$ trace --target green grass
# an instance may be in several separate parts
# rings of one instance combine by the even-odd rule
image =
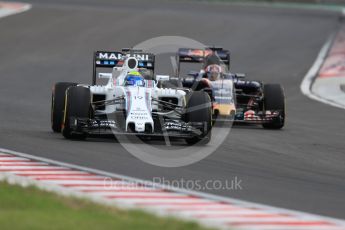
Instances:
[[[19,186],[10,185],[5,182],[0,182],[0,230],[17,230],[21,229],[30,230],[56,230],[61,229],[65,230],[72,229],[119,229],[124,230],[129,229],[152,230],[156,229],[173,230],[181,229],[192,230],[206,229],[193,222],[185,222],[171,218],[160,218],[142,211],[126,211],[111,207],[99,205],[86,200],[60,196],[54,193],[46,192],[33,187],[23,188]]]

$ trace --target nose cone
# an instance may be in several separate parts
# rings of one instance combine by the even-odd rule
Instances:
[[[146,124],[150,124],[153,128],[153,121],[151,113],[151,91],[150,91],[143,87],[131,87],[127,89],[127,98],[126,96],[127,104],[127,120],[126,118],[127,129],[130,123],[130,130],[137,132],[146,132]]]
[[[145,132],[145,123],[143,122],[135,122],[135,131],[138,132]]]

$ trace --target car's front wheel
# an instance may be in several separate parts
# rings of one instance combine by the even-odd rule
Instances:
[[[51,108],[51,126],[53,131],[56,132],[61,132],[61,128],[63,120],[65,103],[65,94],[67,89],[72,86],[76,86],[77,84],[78,83],[64,82],[57,82],[53,87],[52,91]]]
[[[262,124],[264,125],[262,126],[267,129],[280,129],[284,127],[285,123],[285,98],[284,91],[281,85],[277,84],[265,84],[264,87],[264,102],[263,104],[265,113],[267,111],[279,112],[279,116],[275,117],[271,122]]]
[[[77,118],[88,119],[91,115],[91,96],[90,89],[85,87],[78,86],[74,86],[69,88],[66,93],[66,99],[65,103],[66,105],[64,115],[64,120],[62,129],[62,133],[65,138],[69,139],[76,138],[81,139],[86,137],[86,134],[80,131],[76,131],[71,127],[75,124],[71,123]]]
[[[212,132],[212,107],[211,100],[209,96],[206,92],[202,91],[195,91],[187,95],[187,109],[186,113],[185,118],[187,122],[204,123],[204,128],[200,131],[203,132],[199,135],[191,138],[186,138],[186,142],[191,145],[199,143],[200,144],[207,144],[211,140]]]

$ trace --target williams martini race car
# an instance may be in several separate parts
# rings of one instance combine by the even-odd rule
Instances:
[[[230,52],[222,48],[210,47],[203,49],[180,48],[177,53],[176,57],[177,61],[177,65],[176,74],[183,87],[189,88],[195,91],[203,91],[208,93],[212,99],[213,117],[213,121],[233,121],[236,123],[247,123],[262,124],[263,127],[269,129],[280,129],[284,126],[285,120],[285,98],[283,88],[278,84],[265,84],[259,81],[252,81],[244,80],[244,74],[233,74],[229,72],[230,66]],[[193,71],[188,73],[188,76],[181,76],[181,63],[202,63],[202,69],[197,72]]]
[[[98,51],[94,53],[92,85],[88,85],[66,82],[59,82],[54,85],[52,94],[51,119],[52,128],[54,132],[61,132],[66,139],[77,138],[84,138],[90,135],[107,134],[163,137],[184,138],[189,145],[200,142],[205,144],[211,140],[212,117],[211,100],[208,94],[202,91],[193,91],[189,89],[158,88],[160,81],[168,80],[170,76],[162,75],[156,75],[154,80],[150,77],[142,76],[148,72],[154,73],[155,58],[153,54],[143,52],[139,50],[124,49],[120,52],[106,52]],[[106,79],[106,85],[95,85],[97,79]]]

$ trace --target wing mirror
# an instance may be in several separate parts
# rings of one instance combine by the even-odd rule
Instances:
[[[234,76],[235,74],[235,78],[242,79],[246,77],[246,74],[242,73],[235,73]]]
[[[99,79],[110,79],[112,77],[112,73],[99,73],[98,76]]]
[[[169,75],[156,75],[156,80],[157,82],[162,81],[169,81],[170,78]]]
[[[191,71],[186,75],[191,76],[195,78],[199,76],[199,72],[197,71]]]

